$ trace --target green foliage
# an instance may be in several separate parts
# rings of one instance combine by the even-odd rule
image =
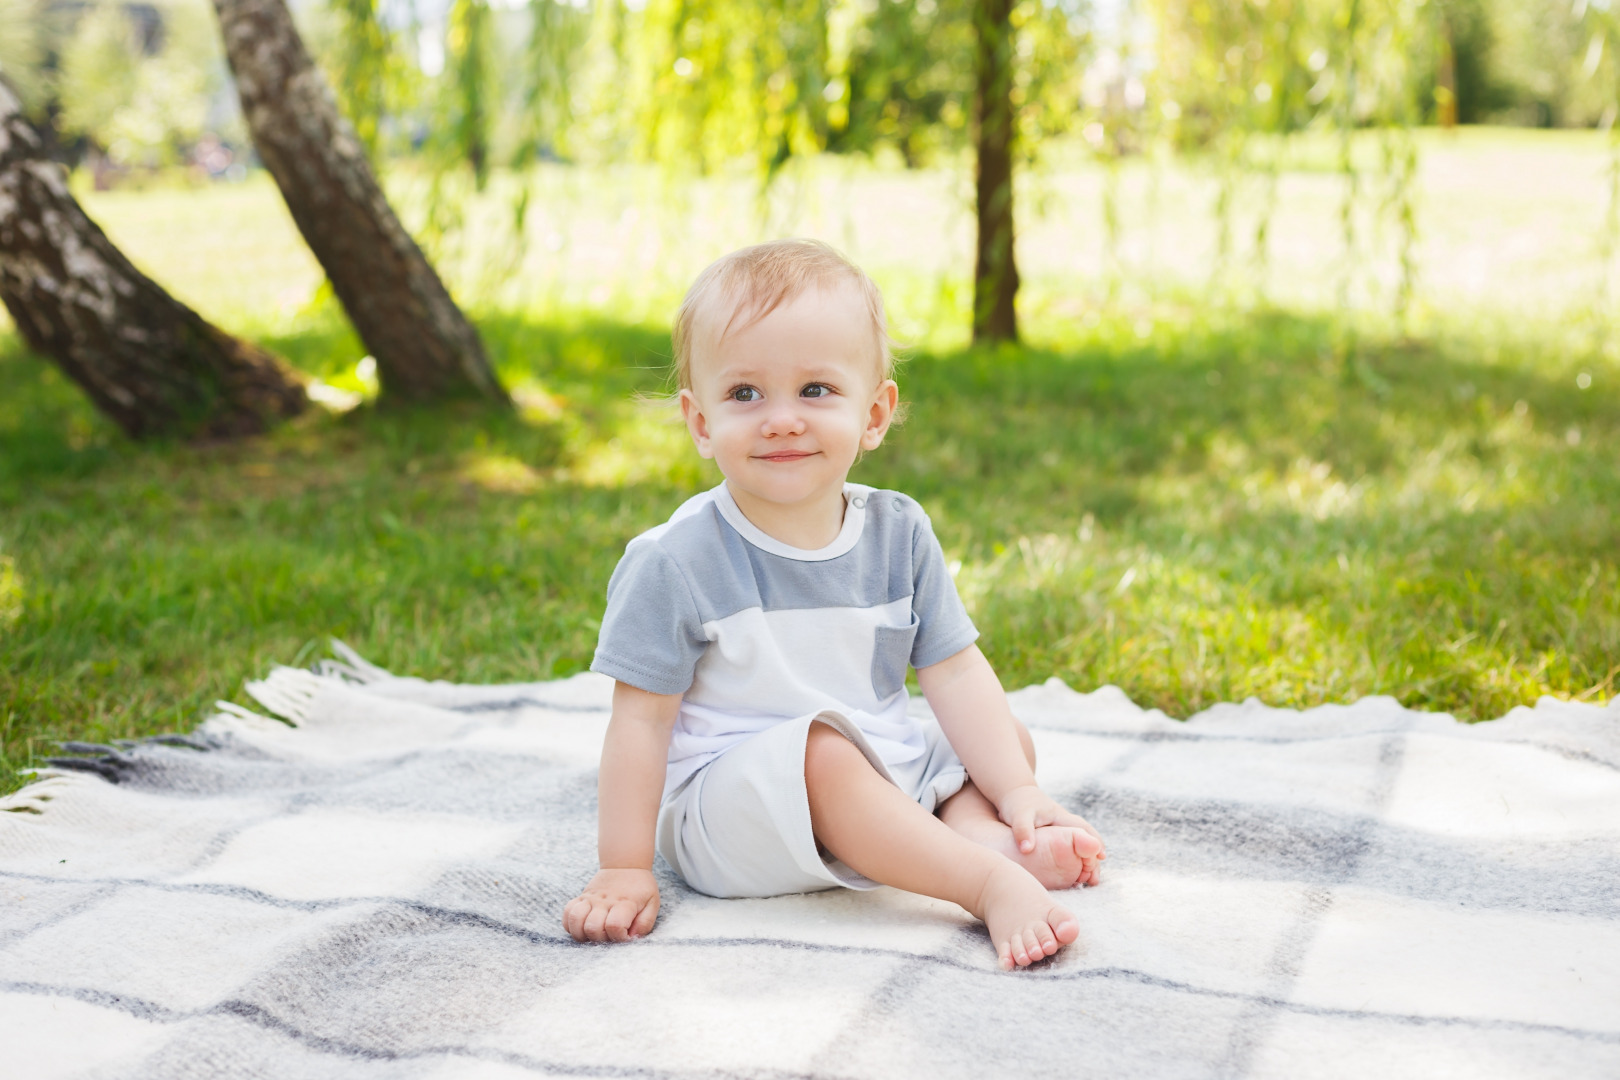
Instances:
[[[1564,126],[1603,126],[1605,114],[1617,103],[1614,26],[1616,15],[1612,5],[1600,3],[1572,3],[1567,0],[1495,0],[1489,11],[1496,30],[1491,66],[1500,89],[1504,117],[1523,124]]]
[[[831,101],[829,149],[864,153],[891,146],[913,168],[968,145],[974,105],[975,0],[936,0],[915,4],[886,1],[867,5],[845,4],[835,11],[830,29],[835,71],[825,93]],[[1013,103],[1017,144],[1024,159],[1034,158],[1043,141],[1068,132],[1077,116],[1082,63],[1091,41],[1080,4],[1025,0],[1012,6]]]
[[[1170,120],[1166,133],[1178,149],[1209,149],[1254,134],[1289,134],[1345,117],[1354,126],[1416,123],[1423,113],[1422,102],[1432,95],[1436,26],[1425,0],[1153,0],[1147,7],[1155,35],[1152,104]]]
[[[822,0],[651,0],[642,12],[635,63],[643,153],[657,160],[692,162],[703,168],[751,158],[762,176],[771,176],[793,155],[813,152],[825,145],[828,120],[828,4]]]
[[[70,132],[99,136],[104,145],[111,143],[114,121],[135,97],[143,51],[135,26],[118,5],[104,4],[90,8],[81,20],[62,57],[64,80],[64,128]]]
[[[461,158],[471,167],[477,190],[482,190],[487,182],[491,165],[488,142],[493,93],[489,58],[493,47],[490,10],[486,0],[452,0],[446,37],[447,71],[451,83],[446,99],[449,106],[448,129]]]
[[[128,9],[109,0],[90,7],[82,16],[62,50],[59,87],[64,132],[89,137],[115,164],[159,167],[171,164],[209,128],[209,107],[225,76],[212,14],[200,2],[187,1],[163,6],[161,27],[152,41]]]
[[[576,6],[556,0],[531,0],[528,9],[530,25],[518,69],[526,76],[519,84],[521,95],[516,113],[516,147],[511,160],[524,165],[543,155],[562,157],[570,153],[576,115],[589,112],[588,102],[575,107],[574,78],[589,70],[590,64],[579,59],[589,42],[591,26],[589,15]],[[615,5],[602,4],[607,17],[602,27],[609,40],[598,44],[595,57],[599,64],[604,45],[611,52],[616,35],[613,30],[623,12]]]
[[[1577,75],[1591,33],[1581,25],[1608,6],[1552,0],[1148,0],[1156,35],[1154,80],[1162,94],[1176,103],[1173,135],[1181,147],[1210,147],[1234,130],[1245,133],[1298,131],[1346,106],[1346,79],[1354,70],[1356,85],[1348,103],[1356,125],[1435,122],[1440,96],[1452,95],[1458,121],[1477,124],[1508,113],[1527,123],[1595,123],[1601,111]],[[1449,62],[1451,86],[1442,85],[1441,70]]]
[[[389,99],[390,82],[401,78],[398,48],[393,35],[384,23],[378,0],[331,0],[330,6],[337,23],[327,63],[340,107],[353,126],[368,154],[375,161],[378,153],[382,122]]]
[[[0,0],[0,25],[7,29],[0,37],[0,78],[10,85],[30,113],[37,113],[47,100],[51,81],[45,66],[47,47],[47,10],[45,0]]]
[[[1144,108],[1134,116],[1105,97],[1091,142],[1106,158],[1161,138],[1176,152],[1204,157],[1220,179],[1213,208],[1218,230],[1211,275],[1217,286],[1230,289],[1237,266],[1236,211],[1246,192],[1257,206],[1249,258],[1256,289],[1264,292],[1280,160],[1287,156],[1289,139],[1313,130],[1336,130],[1342,191],[1338,209],[1340,232],[1338,307],[1344,311],[1366,304],[1371,294],[1373,247],[1363,220],[1371,210],[1374,233],[1390,230],[1397,278],[1385,301],[1403,319],[1415,292],[1417,228],[1414,204],[1418,170],[1417,145],[1411,134],[1432,100],[1440,23],[1427,0],[1150,0],[1147,11],[1153,28],[1154,64],[1146,79]],[[1357,133],[1370,127],[1381,130],[1381,154],[1375,169],[1358,162],[1353,151]]]
[[[1498,69],[1498,52],[1502,27],[1496,16],[1510,6],[1498,4],[1494,12],[1484,0],[1435,0],[1436,32],[1445,38],[1444,46],[1450,50],[1454,72],[1457,122],[1480,123],[1509,103],[1509,94]]]
[[[877,3],[868,7],[846,2],[836,9],[831,30],[834,70],[828,85],[830,149],[863,152],[884,146],[894,147],[910,167],[925,163],[942,151],[955,151],[967,144],[973,105],[973,0],[948,0],[924,4]]]
[[[761,177],[771,179],[789,159],[828,149],[851,154],[894,149],[913,167],[966,145],[973,111],[973,0],[924,0],[916,4],[881,0],[708,0],[652,0],[643,13],[632,63],[637,77],[642,152],[652,159],[712,168],[730,161],[750,160]],[[1026,0],[1013,8],[1015,71],[1012,91],[1017,129],[1026,155],[1034,152],[1041,140],[1066,130],[1076,111],[1081,56],[1087,37],[1072,3]]]

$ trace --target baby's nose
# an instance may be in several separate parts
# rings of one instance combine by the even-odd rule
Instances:
[[[780,407],[770,411],[766,416],[764,428],[766,434],[799,434],[804,430],[803,418],[796,409]]]

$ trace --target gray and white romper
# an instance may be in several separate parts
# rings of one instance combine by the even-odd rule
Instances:
[[[874,883],[817,851],[803,778],[805,742],[811,722],[826,722],[852,740],[879,771],[930,812],[963,786],[966,771],[935,722],[908,716],[905,671],[941,662],[974,642],[978,635],[957,594],[927,515],[913,499],[895,492],[846,483],[844,521],[839,535],[821,550],[798,549],[771,538],[746,520],[724,483],[685,502],[667,522],[631,540],[612,577],[593,670],[652,693],[684,695],[673,733],[657,832],[657,850],[694,889],[715,896],[767,896],[844,886],[872,889]]]

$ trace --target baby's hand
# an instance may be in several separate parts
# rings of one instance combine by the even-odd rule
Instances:
[[[659,892],[654,875],[648,869],[600,869],[581,894],[566,905],[563,914],[564,929],[577,941],[620,942],[644,936],[654,928],[659,908]]]
[[[1004,794],[997,807],[998,817],[1012,829],[1014,841],[1019,851],[1027,854],[1035,851],[1035,829],[1042,826],[1059,825],[1082,829],[1097,840],[1099,848],[1096,858],[1106,858],[1100,835],[1085,819],[1066,810],[1057,804],[1036,785],[1027,785],[1012,789]]]

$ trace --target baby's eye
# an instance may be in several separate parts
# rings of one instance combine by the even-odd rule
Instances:
[[[728,397],[739,402],[751,402],[761,400],[763,396],[756,388],[749,386],[740,386],[729,392]]]
[[[820,398],[828,396],[834,393],[833,388],[825,384],[817,383],[813,383],[805,386],[801,391],[801,396],[809,398]]]

